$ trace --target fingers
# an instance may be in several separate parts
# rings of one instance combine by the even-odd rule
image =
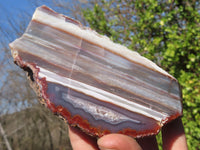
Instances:
[[[132,138],[131,137],[120,134],[108,134],[110,135],[106,135],[100,138],[97,142],[99,146],[100,149],[103,150],[142,150],[139,144]]]
[[[102,150],[142,150],[138,143],[132,138],[131,137],[120,134],[112,134],[106,135],[99,139],[97,143],[97,141],[96,139],[89,136],[82,132],[80,129],[72,127],[69,127],[69,135],[71,143],[73,150],[99,150],[99,148]],[[98,147],[97,145],[98,143]]]
[[[84,149],[91,150],[98,150],[99,148],[102,150],[127,150],[125,149],[132,150],[143,150],[149,149],[148,150],[152,149],[154,150],[158,149],[156,139],[154,136],[137,139],[137,141],[130,137],[125,135],[119,134],[109,134],[102,137],[97,141],[96,139],[89,136],[84,133],[78,129],[77,128],[69,127],[69,135],[70,137],[73,150],[80,150]],[[162,131],[163,141],[163,149],[166,150],[177,150],[179,149],[183,150],[187,150],[187,146],[186,139],[184,132],[184,130],[181,119],[179,117],[179,119],[172,121],[174,122],[169,123],[163,127]]]
[[[158,150],[158,148],[157,141],[155,136],[148,136],[150,137],[145,137],[137,139],[137,141],[142,148],[144,150]]]
[[[185,150],[189,149],[187,147],[186,139],[185,135],[184,130],[181,119],[179,118],[175,120],[163,127],[162,131],[163,147],[164,150]]]
[[[96,138],[90,137],[92,136],[87,135],[84,133],[79,129],[75,127],[68,127],[69,131],[69,135],[71,143],[73,150],[98,150],[97,142]]]

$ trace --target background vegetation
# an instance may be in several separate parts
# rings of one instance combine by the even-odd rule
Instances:
[[[133,1],[125,0],[102,0],[92,4],[92,9],[83,10],[85,19],[88,21],[91,27],[99,32],[108,36],[116,42],[126,45],[131,49],[150,59],[174,76],[178,79],[182,88],[183,100],[183,121],[187,138],[189,149],[200,149],[200,74],[200,5],[199,1],[179,0],[131,0]]]
[[[199,1],[179,0],[86,0],[73,1],[69,0],[43,0],[42,2],[38,0],[24,0],[30,3],[30,8],[34,9],[39,6],[44,4],[61,13],[63,13],[79,20],[84,24],[89,26],[102,34],[106,35],[114,41],[122,44],[150,59],[174,76],[178,79],[182,88],[183,98],[183,119],[189,149],[194,150],[200,149],[200,64],[200,6]],[[10,144],[11,149],[71,149],[67,133],[67,126],[38,104],[37,98],[26,82],[24,73],[17,67],[13,63],[8,46],[8,44],[23,33],[31,18],[30,12],[18,11],[18,19],[12,18],[8,11],[5,11],[7,15],[7,20],[4,24],[0,23],[0,33],[1,37],[0,42],[0,123],[4,131],[4,134],[0,133],[0,149],[4,149],[8,148],[6,144],[5,138],[9,139],[6,143]],[[160,136],[158,136],[159,143],[161,144]],[[0,6],[1,11],[5,9]]]

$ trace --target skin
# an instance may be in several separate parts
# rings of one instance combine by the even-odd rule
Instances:
[[[109,134],[102,137],[97,140],[97,139],[87,135],[78,129],[73,127],[69,127],[69,135],[73,149],[74,150],[143,150],[157,150],[158,148],[155,136],[142,138],[136,140],[128,136],[120,134]],[[164,150],[188,150],[184,130],[181,119],[179,118],[169,123],[162,128],[163,149]]]

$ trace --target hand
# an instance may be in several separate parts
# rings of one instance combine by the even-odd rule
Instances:
[[[74,150],[126,150],[146,150],[146,149],[150,150],[154,150],[158,149],[158,148],[155,136],[142,138],[136,140],[128,136],[120,134],[109,134],[102,137],[98,139],[98,140],[89,136],[82,132],[78,129],[77,128],[69,127],[69,135],[73,149]],[[163,147],[164,150],[187,150],[186,138],[184,133],[184,129],[180,118],[176,119],[178,120],[175,120],[163,127],[162,131]]]

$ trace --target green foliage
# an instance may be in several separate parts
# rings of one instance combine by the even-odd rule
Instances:
[[[105,13],[102,8],[97,5],[99,4],[95,4],[93,10],[94,11],[90,11],[88,8],[86,11],[83,11],[85,19],[89,22],[90,26],[98,32],[106,35],[110,37],[111,37],[112,40],[117,40],[117,38],[118,36],[116,31],[111,27],[112,25],[113,23],[114,25],[114,20],[113,20],[109,22],[107,20]]]
[[[178,79],[182,88],[183,98],[183,105],[184,109],[183,114],[183,121],[187,138],[189,149],[199,149],[200,145],[199,143],[200,139],[200,64],[200,5],[199,1],[191,1],[187,0],[183,1],[177,0],[166,0],[162,1],[152,0],[135,0],[131,1],[125,0],[126,1],[116,0],[102,0],[97,2],[96,2],[92,10],[90,9],[84,10],[84,16],[92,28],[103,34],[107,35],[116,42],[122,43],[132,49],[139,52],[139,53],[153,61]]]

